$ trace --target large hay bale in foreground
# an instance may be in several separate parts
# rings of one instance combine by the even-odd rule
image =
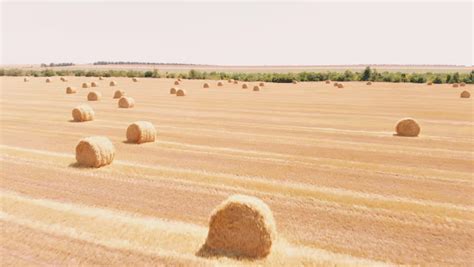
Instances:
[[[88,93],[87,97],[88,101],[96,101],[100,100],[100,99],[102,96],[100,92],[94,91],[92,91]]]
[[[180,85],[180,83],[177,79],[174,83],[174,85]]]
[[[115,156],[115,149],[112,143],[108,138],[101,136],[92,136],[80,140],[76,147],[76,159],[79,165],[89,167],[94,167],[96,168],[110,164],[111,164]]]
[[[124,96],[120,98],[118,102],[118,107],[121,108],[133,108],[135,104],[135,102],[133,98],[129,97],[126,97]]]
[[[51,83],[52,81],[52,79],[48,78],[46,79],[46,83]]]
[[[187,92],[186,94],[186,90],[182,89],[178,89],[176,92],[176,96],[186,96]]]
[[[176,87],[172,87],[170,90],[170,94],[176,94],[177,90],[177,88]]]
[[[233,195],[216,207],[216,209],[212,212],[209,224],[209,230],[205,245],[209,249],[218,253],[253,258],[262,258],[268,255],[271,251],[271,247],[275,242],[277,234],[275,222],[271,210],[264,202],[257,198],[243,195]]]
[[[89,85],[86,83],[82,83],[82,88],[89,88]]]
[[[116,90],[114,93],[113,99],[119,99],[124,96],[126,95],[125,91],[121,90]]]
[[[460,95],[461,98],[470,98],[470,92],[466,91],[463,91]]]
[[[254,86],[253,89],[253,91],[260,91],[260,87],[258,86]]]
[[[396,131],[397,135],[401,136],[414,137],[418,136],[421,130],[421,129],[417,121],[411,118],[406,118],[399,121],[396,126]]]
[[[109,86],[115,86],[118,84],[114,81],[110,81]]]
[[[95,114],[93,110],[90,106],[86,105],[79,105],[72,110],[72,114],[73,120],[77,122],[90,121],[94,119]]]
[[[94,82],[91,82],[91,87],[98,87],[98,84]]]
[[[209,88],[209,86],[210,88],[209,83],[204,83],[203,86],[203,88]]]
[[[217,84],[217,86],[223,86],[223,84],[220,80]]]
[[[242,89],[248,89],[248,85],[245,83],[242,84]]]
[[[260,87],[264,87],[265,85],[265,83],[264,82],[260,82],[259,85]]]
[[[453,86],[455,88],[459,87],[459,84],[455,83],[451,86]]]
[[[66,94],[75,94],[77,91],[75,87],[67,87],[66,90]]]
[[[156,130],[152,123],[145,121],[136,121],[128,126],[126,133],[127,141],[133,143],[142,144],[140,143],[150,142],[154,142],[156,137]]]

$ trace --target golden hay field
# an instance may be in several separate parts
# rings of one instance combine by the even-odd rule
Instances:
[[[175,80],[114,78],[118,86],[109,87],[110,78],[67,77],[67,83],[54,76],[50,84],[43,78],[32,78],[25,83],[22,77],[1,77],[1,221],[2,229],[1,260],[3,266],[44,265],[223,265],[254,264],[271,266],[420,264],[425,265],[471,265],[474,261],[473,100],[459,98],[463,90],[474,92],[472,85],[454,88],[449,85],[403,84],[345,82],[343,90],[322,82],[290,84],[266,84],[257,92],[252,91],[254,82],[244,91],[240,84],[225,83],[217,88],[217,81],[183,80],[179,88],[186,89],[187,95],[179,98],[168,93]],[[201,256],[197,253],[207,237],[209,217],[213,209],[233,193],[256,196],[268,204],[275,218],[279,238],[268,258],[256,260]],[[94,169],[77,167],[74,148],[81,138],[95,135],[107,136],[116,148],[116,157],[111,165]],[[156,142],[137,145],[126,142],[126,130],[130,123],[141,120],[152,122],[157,131]],[[396,122],[403,117],[414,117],[421,126],[421,136],[412,138],[393,136]],[[71,110],[81,104],[89,104],[95,111],[95,120],[80,123],[72,121]],[[119,88],[136,101],[132,109],[120,109],[112,95]],[[99,91],[103,97],[98,101],[87,101],[88,91]],[[97,82],[98,88],[81,88],[82,82]],[[77,88],[76,94],[65,94],[68,86]],[[211,88],[201,88],[207,81]]]

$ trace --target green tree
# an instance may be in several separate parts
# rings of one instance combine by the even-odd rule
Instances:
[[[368,81],[370,79],[372,75],[372,71],[370,67],[368,66],[367,66],[361,76],[361,81]]]

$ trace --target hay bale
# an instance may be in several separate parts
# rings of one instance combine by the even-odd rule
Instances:
[[[51,83],[52,81],[52,79],[48,78],[46,79],[46,83]]]
[[[66,90],[66,94],[73,94],[77,92],[76,88],[74,87],[67,87]]]
[[[88,101],[96,101],[100,100],[100,99],[102,96],[100,92],[94,91],[92,91],[88,93],[87,97]]]
[[[264,82],[260,82],[259,85],[260,87],[264,87],[265,85],[265,83]]]
[[[177,81],[181,82],[183,80],[180,78],[178,78]]]
[[[343,84],[342,83],[338,83],[337,86],[339,88],[344,88]]]
[[[96,168],[110,164],[111,164],[115,156],[115,149],[111,141],[107,137],[99,136],[92,136],[80,140],[76,147],[76,159],[79,165]]]
[[[172,87],[170,90],[170,94],[176,94],[177,90],[177,88],[176,87]]]
[[[460,83],[461,88],[462,87],[465,87],[466,83],[464,82]]]
[[[186,96],[186,91],[183,89],[178,89],[176,92],[176,96]]]
[[[223,86],[223,84],[220,80],[217,84],[217,86]]]
[[[121,108],[133,108],[135,104],[135,102],[133,98],[124,96],[120,98],[118,102],[118,107]]]
[[[66,78],[62,77],[60,77],[60,80],[64,82],[67,82],[68,80]]]
[[[133,143],[142,144],[140,143],[150,142],[154,142],[156,137],[156,130],[152,123],[145,121],[136,121],[128,126],[126,133],[127,141]]]
[[[138,78],[134,78],[136,77],[132,78],[133,83],[134,82],[138,82]]]
[[[86,83],[82,83],[82,88],[87,88],[90,86]]]
[[[74,121],[79,122],[90,121],[94,119],[95,114],[93,110],[90,106],[86,105],[79,105],[72,110],[72,116]]]
[[[461,98],[470,98],[470,92],[466,91],[463,91],[460,95]]]
[[[401,120],[396,124],[396,131],[397,135],[401,136],[414,137],[418,136],[421,130],[421,129],[418,123],[414,119],[410,118],[406,118]]]
[[[295,80],[292,81],[293,84],[297,84],[299,82]]]
[[[114,81],[110,81],[109,86],[115,86],[118,84]]]
[[[260,87],[258,86],[254,86],[253,89],[253,91],[260,91]]]
[[[234,84],[238,84],[239,83],[238,80],[234,80],[233,82]]]
[[[459,84],[455,83],[451,86],[453,86],[455,88],[459,87]]]
[[[30,79],[26,77],[22,80],[24,80],[24,82],[28,82],[29,80]]]
[[[430,86],[434,84],[432,82],[428,82],[427,85]]]
[[[174,83],[174,85],[180,85],[180,83],[177,79]]]
[[[336,82],[332,85],[336,87],[337,87],[339,83],[337,82]]]
[[[204,83],[203,86],[203,88],[209,88],[209,83]]]
[[[235,81],[232,79],[228,79],[228,83],[233,83]]]
[[[242,84],[242,89],[248,89],[248,85],[245,83]]]
[[[330,80],[326,80],[325,82],[326,84],[330,84],[332,82]]]
[[[100,75],[99,80],[103,80],[103,77],[101,76]]]
[[[114,93],[113,99],[118,99],[126,95],[125,91],[121,90],[116,90]]]
[[[94,82],[91,82],[91,87],[98,87],[98,84]]]
[[[372,85],[372,83],[373,82],[369,81],[365,84],[368,85]]]
[[[275,241],[277,235],[275,221],[272,213],[270,209],[264,202],[257,198],[243,195],[233,195],[216,207],[212,213],[210,218],[208,235],[204,246],[213,251],[223,254],[254,258],[261,258],[265,257],[271,252],[271,248]]]

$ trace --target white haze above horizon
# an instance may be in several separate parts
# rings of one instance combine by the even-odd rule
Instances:
[[[126,2],[102,1],[80,1],[24,2],[2,1],[1,6],[1,64],[33,64],[58,62],[91,63],[97,61],[127,61],[227,65],[341,65],[364,64],[395,64],[460,65],[473,66],[473,1],[461,2],[373,2],[268,2],[176,2],[130,1]]]

